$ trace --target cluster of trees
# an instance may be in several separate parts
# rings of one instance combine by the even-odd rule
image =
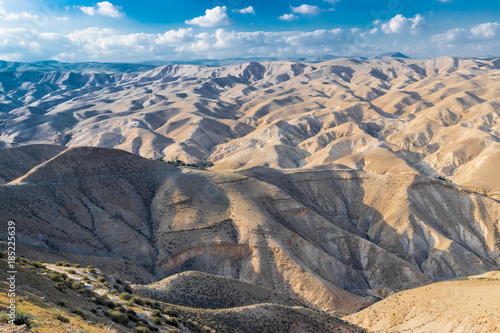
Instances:
[[[186,166],[200,169],[204,169],[212,167],[214,165],[211,161],[205,162],[199,162],[195,164],[190,164],[180,160],[170,160],[166,161],[165,159],[161,160],[161,161],[171,165],[180,166]]]

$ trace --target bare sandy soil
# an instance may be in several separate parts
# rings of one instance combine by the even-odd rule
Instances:
[[[371,332],[485,332],[500,332],[500,283],[500,272],[496,271],[460,280],[435,283],[422,287],[404,291],[393,295],[377,303],[362,311],[344,318],[348,321],[366,328]]]

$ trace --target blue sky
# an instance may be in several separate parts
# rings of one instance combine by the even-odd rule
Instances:
[[[0,4],[0,59],[14,61],[56,60],[73,62],[80,61],[102,61],[135,62],[151,60],[171,60],[220,59],[236,57],[267,57],[290,58],[329,54],[340,56],[370,56],[390,51],[399,51],[415,58],[427,58],[439,56],[477,56],[500,55],[500,2],[481,0],[472,1],[458,0],[297,0],[281,1],[219,0],[206,1],[198,0],[143,0],[139,1],[123,0],[98,1],[42,0],[2,0]]]

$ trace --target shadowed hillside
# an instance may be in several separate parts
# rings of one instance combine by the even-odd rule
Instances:
[[[241,280],[281,293],[312,308],[336,314],[352,313],[395,292],[424,285],[434,281],[498,270],[499,206],[497,201],[464,188],[436,179],[413,175],[375,175],[352,170],[336,170],[289,172],[258,168],[240,174],[180,168],[149,160],[118,150],[82,147],[69,149],[37,167],[15,181],[0,187],[0,214],[17,222],[18,237],[23,253],[36,259],[68,260],[95,265],[110,273],[136,283],[152,283],[181,272],[194,270]]]
[[[22,176],[34,167],[50,159],[66,149],[64,146],[48,145],[30,145],[11,148],[0,148],[0,184],[7,183],[17,178]]]
[[[194,271],[189,271],[174,275],[157,282],[147,285],[134,285],[134,289],[139,293],[153,299],[161,300],[167,303],[176,304],[198,308],[213,309],[219,309],[252,305],[256,304],[269,303],[280,304],[290,306],[297,306],[301,304],[280,293],[241,281]]]

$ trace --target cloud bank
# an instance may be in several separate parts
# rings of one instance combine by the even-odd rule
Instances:
[[[27,29],[0,29],[0,39],[4,41],[0,57],[9,60],[21,60],[22,55],[29,54],[33,57],[27,60],[50,59],[62,61],[84,61],[88,60],[109,61],[143,61],[151,58],[168,60],[181,58],[185,59],[243,57],[250,56],[285,56],[309,55],[329,53],[337,54],[345,52],[344,48],[348,47],[344,30],[340,29],[326,30],[322,29],[310,32],[296,31],[282,31],[272,32],[268,31],[238,32],[220,28],[211,33],[203,32],[194,33],[193,28],[170,30],[160,34],[137,33],[133,34],[122,34],[112,29],[89,28],[82,30],[78,30],[68,34],[41,33]]]

